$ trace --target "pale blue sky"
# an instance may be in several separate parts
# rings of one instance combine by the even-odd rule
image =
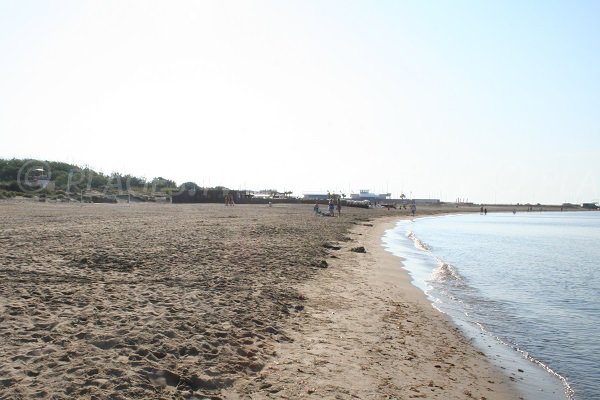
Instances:
[[[266,1],[0,1],[0,157],[31,157],[87,164],[108,173],[115,170],[151,178],[160,175],[177,181],[255,189],[270,187],[297,192],[331,190],[348,192],[363,189],[453,200],[459,197],[478,202],[579,202],[600,200],[600,1]]]

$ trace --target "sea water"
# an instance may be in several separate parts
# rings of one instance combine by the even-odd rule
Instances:
[[[401,257],[415,285],[424,291],[437,309],[448,314],[474,343],[513,380],[525,399],[600,399],[600,212],[541,213],[524,213],[472,214],[431,217],[399,222],[394,229],[387,231],[383,239],[386,249]]]

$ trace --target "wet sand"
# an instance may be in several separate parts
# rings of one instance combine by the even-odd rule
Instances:
[[[399,267],[399,260],[383,250],[380,243],[384,229],[405,212],[343,208],[342,218],[314,217],[311,205],[248,206],[141,204],[124,205],[58,204],[7,201],[0,203],[0,399],[40,398],[133,399],[207,398],[214,399],[308,398],[365,399],[400,398],[458,398],[517,399],[506,377],[498,373],[441,313],[436,312]],[[350,251],[364,245],[366,254]]]

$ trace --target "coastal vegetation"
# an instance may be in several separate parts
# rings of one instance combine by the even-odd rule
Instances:
[[[151,201],[161,197],[169,197],[171,193],[179,189],[175,181],[161,177],[157,177],[149,180],[145,178],[117,172],[106,174],[92,169],[87,166],[80,166],[63,162],[12,158],[14,159],[0,159],[0,198],[8,198],[17,196],[28,197],[35,197],[43,201],[48,198],[60,200],[74,199],[78,200],[101,201],[114,200],[118,196],[126,195],[142,201]],[[189,186],[194,183],[185,183]]]
[[[0,199],[16,197],[34,198],[40,201],[53,200],[59,201],[106,202],[115,202],[119,200],[151,202],[160,201],[171,201],[179,203],[198,202],[222,202],[226,195],[232,196],[236,202],[268,202],[270,198],[282,201],[290,200],[291,191],[281,192],[275,189],[266,189],[258,191],[232,190],[224,186],[202,187],[194,182],[188,181],[179,185],[173,180],[161,177],[149,179],[119,172],[107,174],[95,170],[87,166],[80,166],[63,162],[15,158],[11,159],[0,159]]]

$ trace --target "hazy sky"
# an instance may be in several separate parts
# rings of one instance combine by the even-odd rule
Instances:
[[[0,158],[29,157],[85,164],[107,173],[117,171],[151,178],[161,176],[183,182],[243,189],[276,188],[301,192],[334,190],[346,193],[363,189],[454,200],[458,197],[477,202],[541,202],[550,203],[598,201],[600,193],[600,1],[586,1],[422,1],[56,1],[0,0]]]

